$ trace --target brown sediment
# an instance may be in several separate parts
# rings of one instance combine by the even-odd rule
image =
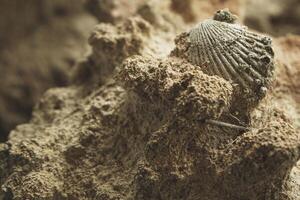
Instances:
[[[152,59],[147,59],[140,57],[135,57],[124,62],[124,68],[121,68],[118,78],[121,83],[125,83],[125,88],[132,89],[136,94],[141,94],[141,98],[148,100],[153,104],[162,104],[162,107],[171,109],[177,115],[187,114],[191,121],[195,120],[198,121],[209,118],[218,118],[223,112],[229,108],[231,99],[232,87],[224,80],[217,77],[210,77],[204,74],[196,67],[182,60],[178,60],[177,58],[170,58],[161,62],[157,62]]]
[[[205,74],[200,67],[187,62],[183,53],[187,47],[182,40],[186,33],[181,34],[176,40],[177,48],[173,42],[177,33],[190,26],[184,23],[168,8],[159,4],[147,4],[140,7],[147,10],[136,9],[139,14],[126,20],[122,20],[115,25],[101,24],[96,27],[89,40],[92,51],[86,59],[76,65],[72,86],[49,89],[36,105],[31,122],[19,126],[11,132],[8,142],[0,145],[0,199],[129,199],[145,200],[149,199],[228,200],[252,199],[263,200],[297,200],[299,170],[295,166],[300,157],[300,144],[299,131],[292,126],[293,122],[280,106],[273,103],[278,101],[279,97],[287,99],[297,93],[292,83],[287,81],[287,77],[297,81],[295,74],[289,74],[284,65],[296,66],[297,57],[293,55],[288,63],[283,56],[277,56],[275,85],[263,100],[249,112],[249,122],[245,124],[243,119],[233,116],[232,109],[235,97],[233,84],[221,77]],[[288,51],[295,51],[290,48],[289,41],[294,43],[295,38],[276,40],[275,45],[289,55]],[[247,126],[247,129],[235,129],[205,122],[210,120],[229,123],[239,126]],[[285,88],[290,88],[292,92],[284,93]],[[283,92],[276,96],[276,89]],[[282,70],[286,76],[281,77]],[[239,101],[239,106],[245,102]]]
[[[146,0],[87,0],[85,3],[86,8],[100,21],[103,22],[115,23],[118,21],[123,20],[131,16],[135,13],[139,6],[146,2]]]
[[[300,74],[300,62],[299,58],[300,48],[300,37],[296,35],[289,35],[285,37],[280,37],[274,41],[276,46],[275,50],[278,67],[275,73],[276,78],[274,85],[274,89],[272,93],[275,97],[277,101],[277,103],[282,105],[285,110],[289,113],[289,116],[293,121],[296,127],[299,131],[300,125],[300,94],[299,90],[300,84],[299,80]]]
[[[90,31],[96,22],[96,20],[84,10],[82,3],[72,4],[68,1],[42,1],[31,0],[25,3],[14,1],[9,1],[5,0],[0,3],[1,16],[0,23],[0,67],[1,71],[0,80],[0,141],[6,140],[8,134],[16,125],[27,122],[30,119],[33,106],[48,88],[58,86],[66,86],[69,82],[70,70],[77,61],[83,58],[85,53],[89,48],[86,42]]]
[[[92,54],[88,56],[87,60],[80,63],[74,73],[74,82],[78,82],[82,83],[87,82],[94,84],[100,84],[111,78],[116,67],[121,64],[124,59],[132,55],[140,54],[143,48],[143,42],[149,36],[150,32],[150,26],[147,22],[140,18],[134,17],[135,18],[130,18],[119,24],[115,26],[108,24],[101,24],[96,26],[89,39],[89,43],[92,47]]]

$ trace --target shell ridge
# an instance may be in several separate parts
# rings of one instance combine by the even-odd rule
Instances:
[[[240,53],[239,50],[240,49],[229,49],[232,53],[234,61],[235,59],[237,64],[238,65],[233,65],[237,69],[234,71],[239,71],[246,79],[249,82],[253,83],[254,81],[254,79],[242,69],[241,68],[240,66],[243,65],[247,66],[244,68],[250,69],[250,71],[256,75],[261,81],[261,77],[255,70],[255,73],[253,69],[251,69],[251,65],[250,63],[250,67],[248,63],[247,64],[247,59],[242,59],[237,56],[236,53]],[[216,24],[220,24],[224,27],[227,26],[223,24],[222,23],[224,22],[216,23]],[[234,39],[238,39],[239,37],[238,35],[237,37],[232,37],[234,38],[233,40],[234,42]],[[229,29],[228,26],[229,26],[228,24],[227,27],[226,28]],[[240,29],[241,35],[243,35],[241,31]],[[246,54],[245,57],[247,58]],[[223,72],[225,71],[223,70],[222,70]],[[243,28],[242,30],[244,30]],[[234,50],[236,51],[233,51]],[[236,52],[237,51],[239,52]]]
[[[198,59],[196,62],[200,65],[203,65],[204,61],[205,63],[203,56],[201,52],[203,52],[202,46],[197,46],[197,47],[196,51],[198,56],[197,55]]]
[[[234,59],[227,53],[225,53],[225,56],[224,56],[226,60],[230,60],[227,62],[231,65],[229,65],[231,70],[234,75],[235,79],[236,79],[244,86],[242,87],[247,87],[250,85],[246,83],[248,82],[246,81],[250,81],[246,78],[244,77],[246,76],[242,76],[243,75],[245,74],[243,72],[241,76],[240,73],[239,75],[239,73],[236,69],[236,67],[232,67],[232,66],[236,66],[236,65],[232,63],[236,63],[238,65]]]
[[[216,75],[221,76],[221,74],[218,68],[217,68],[213,58],[211,54],[212,53],[209,53],[205,55],[209,56],[208,57],[208,62],[211,63],[211,68],[215,73]],[[203,42],[205,45],[205,49],[206,49],[211,52],[211,43],[210,45],[209,40],[205,31],[204,27],[202,27],[202,31],[201,31],[203,39],[202,37],[202,41],[205,41]]]
[[[246,29],[242,29],[243,31],[244,36],[253,40],[256,40],[254,41],[261,43],[259,44],[263,46],[266,45],[262,42],[261,38],[262,37],[257,34],[252,32],[247,32]],[[237,32],[241,32],[241,30],[237,27],[232,26],[232,31],[236,33]]]
[[[235,71],[238,71],[237,74],[239,74],[238,72],[242,71],[240,70],[239,70],[240,62],[242,61],[236,61],[236,58],[233,57],[230,59],[235,61],[235,64],[233,65],[235,69]],[[204,24],[201,28],[202,30],[198,32],[204,33],[202,34],[204,35],[203,38],[206,39],[204,38],[208,38],[210,39],[209,35],[208,37],[206,33],[207,32],[203,28],[207,26],[207,25],[205,22]],[[249,82],[253,82],[253,79],[247,75],[243,70],[242,73],[242,74],[245,79]],[[226,78],[225,77],[221,75],[218,69],[218,68],[215,63],[211,63],[214,64],[210,67],[214,69],[214,71],[218,70],[219,73],[216,74],[221,77],[222,77]],[[210,44],[206,45],[207,46],[211,47],[211,48],[207,48],[207,50],[211,51],[212,46],[211,42]],[[212,61],[211,55],[208,55],[208,56]],[[203,39],[204,43],[208,40],[204,40]],[[221,21],[220,23],[217,24],[219,24],[223,23]],[[245,81],[242,82],[245,83]],[[248,86],[248,84],[245,85]],[[224,26],[223,24],[221,25]],[[218,36],[217,38],[219,38]],[[227,55],[228,57],[228,54]],[[228,80],[228,77],[227,78]]]
[[[241,49],[236,48],[236,49],[241,56],[241,58],[244,62],[250,66],[248,69],[251,71],[252,75],[253,75],[257,78],[261,80],[263,79],[262,75],[254,69],[253,68],[252,66],[256,65],[254,64],[256,63],[252,64],[254,63],[250,61],[252,61],[251,57],[249,60],[248,58],[250,57],[244,54],[244,53],[239,50]],[[255,64],[258,65],[258,63]]]
[[[213,24],[217,24],[220,25],[221,23],[222,28],[226,27],[226,31],[230,31],[228,32],[235,34],[233,35],[238,35],[242,37],[249,38],[247,39],[255,40],[261,48],[262,47],[266,44],[262,41],[261,36],[258,35],[258,34],[250,32],[247,31],[247,28],[239,26],[238,26],[235,24],[230,24],[222,22],[216,22]]]
[[[253,79],[247,75],[244,71],[239,69],[240,68],[240,64],[236,59],[235,57],[231,55],[227,52],[225,52],[227,58],[229,58],[229,59],[234,67],[235,71],[238,75],[239,76],[243,78],[243,80],[247,80],[244,82],[250,82],[251,84],[253,83]],[[249,86],[249,84],[245,84],[248,86]]]
[[[244,87],[247,86],[249,86],[244,79],[245,79],[249,82],[250,80],[252,83],[252,79],[251,79],[247,76],[245,72],[242,71],[242,75],[244,76],[241,76],[239,72],[240,72],[239,67],[239,62],[234,59],[225,49],[225,47],[228,51],[232,52],[232,48],[231,50],[230,47],[226,46],[222,46],[223,50],[224,48],[223,52],[225,52],[225,59],[229,60],[230,61],[229,66],[231,70],[235,75],[234,77],[240,81]]]
[[[258,58],[262,56],[263,54],[264,56],[264,52],[253,45],[250,44],[245,42],[246,41],[239,41],[239,43],[240,43],[246,47],[247,48],[251,48],[253,51],[251,53],[256,55],[255,57],[259,60]]]
[[[212,40],[210,36],[210,32],[208,31],[206,27],[203,27],[203,32],[206,36],[206,40],[204,40],[208,42],[209,49],[208,49],[212,54],[214,56],[209,55],[210,58],[213,63],[213,65],[212,65],[216,70],[217,71],[220,73],[217,74],[221,77],[227,78],[225,79],[230,80],[230,77],[229,76],[224,69],[222,65],[220,66],[222,71],[222,72],[220,72],[217,66],[216,62],[218,62],[214,59],[218,59],[217,58],[214,52],[214,46],[212,42]],[[222,73],[223,71],[224,76],[222,76]]]
[[[246,44],[245,46],[242,44],[241,44],[239,39],[238,38],[242,35],[236,36],[232,33],[234,32],[232,32],[229,30],[228,29],[226,34],[229,34],[226,36],[230,37],[235,38],[235,42],[240,44],[240,45],[243,49],[245,53],[250,51],[247,50],[247,46],[249,49],[249,47],[250,43],[248,46],[248,43],[246,47]],[[219,28],[221,27],[219,27],[215,24],[213,25],[215,30],[220,34],[224,33],[222,32],[224,31]]]
[[[209,66],[208,68],[206,62],[204,59],[201,59],[199,63],[198,61],[199,65],[200,65],[205,68],[204,72],[205,70],[209,75],[213,75],[214,74]],[[201,49],[197,48],[197,51],[198,55],[202,54],[204,51]]]
[[[246,29],[241,29],[241,30],[231,24],[227,24],[227,26],[224,25],[222,26],[223,28],[226,27],[226,32],[230,33],[234,35],[239,35],[235,37],[244,37],[246,40],[248,42],[251,44],[251,42],[248,41],[250,41],[256,42],[256,45],[261,48],[264,48],[265,44],[262,42],[261,37],[256,34],[250,32],[246,32]],[[217,26],[216,25],[219,23],[215,23],[215,28],[216,27],[221,28]],[[230,27],[235,27],[232,29],[228,28]]]
[[[192,37],[191,40],[191,44],[192,44],[194,45],[190,48],[193,48],[189,51],[193,53],[190,54],[190,59],[193,63],[197,63],[198,65],[199,61],[200,60],[202,59],[198,57],[203,57],[198,53],[198,55],[195,55],[194,51],[195,52],[197,51],[198,52],[199,47],[200,46],[195,44],[198,44],[194,37]],[[197,31],[194,31],[190,33],[192,35],[197,34]]]
[[[233,77],[232,76],[228,71],[227,67],[226,67],[220,59],[219,56],[222,55],[220,51],[219,47],[221,47],[220,45],[220,41],[218,41],[214,38],[209,38],[212,40],[214,40],[215,46],[216,47],[211,49],[214,51],[212,51],[214,56],[217,63],[220,67],[227,80],[232,80]],[[209,24],[206,28],[208,33],[211,35],[213,34],[215,35],[219,35],[214,32],[211,31],[213,30]]]
[[[252,83],[254,82],[253,78],[248,75],[250,74],[248,74],[244,71],[243,67],[248,68],[248,66],[244,61],[244,60],[239,57],[236,53],[237,52],[232,52],[232,56],[237,63],[238,63],[237,68],[238,71],[243,74],[246,79],[250,82]]]
[[[251,71],[251,72],[253,76],[254,76],[260,80],[262,81],[263,79],[262,75],[259,73],[261,73],[261,69],[258,67],[261,65],[248,55],[251,53],[253,54],[252,52],[248,51],[247,54],[239,48],[235,48],[241,56],[242,60],[246,63],[252,67],[247,68]],[[237,40],[237,44],[242,47],[244,48],[246,48],[241,45],[240,45],[239,41],[241,40]],[[259,56],[258,55],[254,56],[254,57],[258,58]]]
[[[205,41],[206,41],[205,39],[204,30],[203,32],[203,28],[201,25],[201,30],[199,36],[198,35],[199,41],[203,41],[204,49],[208,49],[208,47]],[[213,67],[209,70],[212,70],[213,74],[219,75],[219,71]],[[209,57],[209,56],[206,51],[203,51],[203,52],[208,59]],[[206,59],[205,62],[207,62]],[[206,67],[209,68],[211,67]],[[209,60],[208,62],[210,62]]]
[[[274,69],[274,64],[273,60],[274,56],[273,50],[271,44],[271,40],[267,37],[247,30],[247,28],[238,24],[230,24],[225,22],[212,20],[206,20],[198,25],[197,28],[192,29],[190,37],[193,48],[189,48],[190,61],[195,64],[203,66],[203,70],[212,75],[216,75],[232,82],[238,87],[240,92],[247,94],[257,95],[260,87],[267,87],[269,78],[272,76],[272,72]]]
[[[232,77],[234,77],[234,79],[238,79],[238,80],[244,87],[248,86],[245,81],[243,77],[238,74],[234,67],[232,67],[232,65],[236,65],[232,63],[232,62],[227,61],[231,59],[228,58],[230,55],[225,52],[227,51],[225,51],[223,46],[219,45],[222,49],[226,56],[222,55],[222,54],[219,49],[220,48],[216,48],[219,52],[219,56],[220,54],[222,61],[226,64],[223,66],[225,66],[227,70],[231,73]],[[212,31],[217,31],[214,29],[212,29]],[[237,66],[239,64],[237,63],[236,63]]]
[[[207,59],[206,51],[202,51],[202,48],[206,49],[206,47],[204,43],[202,44],[198,41],[203,41],[203,36],[201,36],[202,31],[196,31],[197,29],[193,29],[195,30],[191,30],[190,34],[191,38],[191,42],[194,44],[198,44],[193,46],[196,48],[192,48],[190,53],[192,58],[190,58],[190,61],[194,64],[196,64],[200,66],[201,67],[205,67],[203,65],[208,61],[205,60],[205,56]],[[206,66],[204,70],[205,71],[209,74],[213,75],[216,74],[211,68],[207,67]],[[199,29],[203,29],[202,28],[200,25],[196,27]],[[194,57],[201,57],[198,59],[194,59]],[[199,55],[194,55],[195,53],[195,52]]]
[[[193,62],[196,62],[197,64],[198,57],[199,56],[194,54],[196,53],[192,53],[191,52],[190,57],[189,59]],[[196,52],[194,51],[198,49],[198,47],[196,46],[190,47],[193,48],[189,51],[194,52]]]
[[[238,39],[235,41],[238,46],[239,44],[239,47],[243,50],[241,51],[245,53],[243,54],[249,54],[249,53],[253,54],[258,58],[259,56],[255,53],[249,51],[248,49],[251,48],[251,45],[246,43],[242,43],[241,40]],[[213,25],[216,31],[220,34],[223,32],[219,29],[219,27],[215,25]],[[258,64],[255,60],[251,59],[251,62],[254,62],[250,64],[256,65]],[[234,37],[234,35],[230,32],[226,33],[232,37]]]

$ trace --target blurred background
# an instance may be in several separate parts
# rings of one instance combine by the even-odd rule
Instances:
[[[251,28],[266,33],[270,34],[273,36],[282,36],[291,33],[296,34],[300,34],[300,0],[245,0],[245,10],[244,23]]]
[[[0,23],[0,142],[5,141],[10,131],[20,124],[30,120],[32,109],[41,96],[48,88],[65,86],[70,84],[70,74],[76,63],[86,57],[90,51],[87,40],[91,31],[98,22],[115,23],[135,13],[136,9],[147,0],[29,0],[25,1],[11,0],[0,0],[0,10],[1,14]],[[182,15],[188,23],[194,24],[203,19],[196,16],[198,12],[203,10],[197,6],[210,5],[215,9],[225,6],[239,15],[240,21],[252,29],[277,37],[289,34],[300,34],[300,0],[188,0],[184,1],[170,0],[172,6],[177,13],[186,12]],[[185,10],[192,9],[191,13]],[[214,9],[210,14],[214,13]]]

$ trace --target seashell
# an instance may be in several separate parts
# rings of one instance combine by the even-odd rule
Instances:
[[[264,95],[272,77],[274,69],[274,65],[273,61],[274,55],[270,38],[248,31],[247,27],[232,23],[232,20],[228,21],[220,21],[220,17],[213,17],[218,20],[209,19],[204,21],[191,30],[188,35],[190,45],[187,53],[189,62],[202,67],[203,71],[211,75],[216,75],[232,82],[239,86],[243,92],[259,95]]]

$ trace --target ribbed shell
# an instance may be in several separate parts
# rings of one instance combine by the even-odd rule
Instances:
[[[271,39],[248,31],[246,27],[236,24],[227,23],[214,20],[206,20],[193,29],[189,32],[190,47],[188,53],[188,58],[191,63],[201,66],[207,74],[220,76],[237,84],[247,91],[259,92],[267,86],[273,73],[273,60],[274,54],[271,45]]]

